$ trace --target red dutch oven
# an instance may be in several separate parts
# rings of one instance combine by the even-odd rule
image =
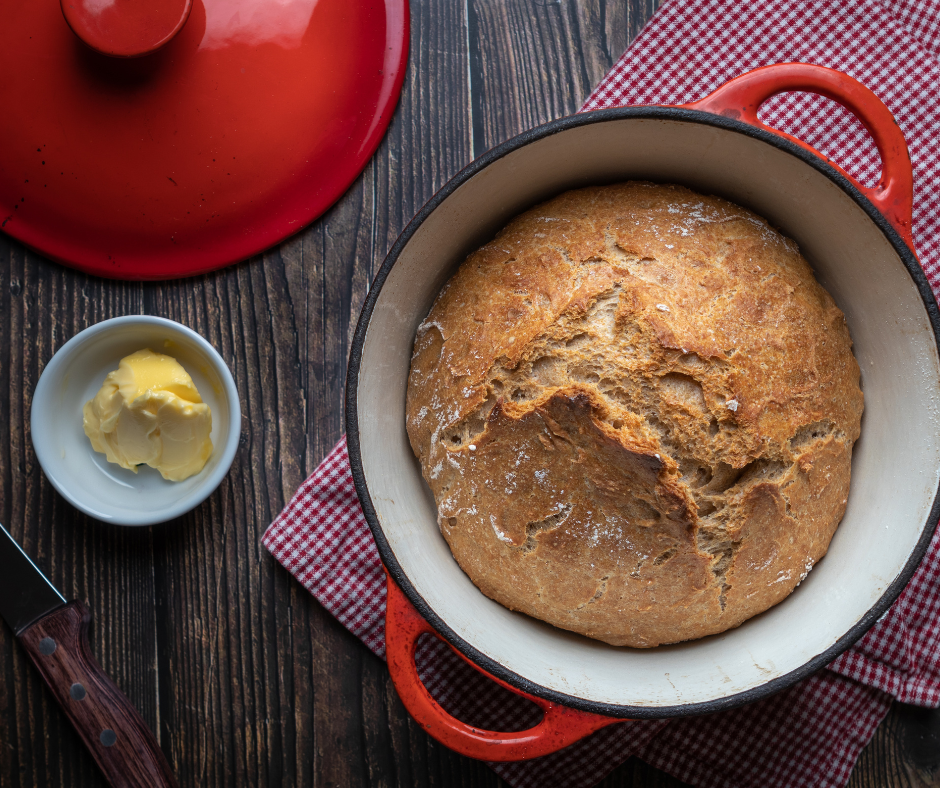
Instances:
[[[375,279],[357,327],[348,370],[347,419],[349,453],[357,491],[389,577],[386,637],[389,669],[406,708],[433,737],[462,754],[491,761],[524,759],[549,754],[604,726],[629,718],[656,718],[718,711],[769,696],[826,665],[864,634],[898,596],[924,554],[938,518],[940,471],[938,309],[911,244],[912,170],[904,138],[889,111],[870,90],[844,74],[814,65],[783,64],[762,68],[732,80],[704,99],[684,106],[623,107],[567,117],[532,130],[488,152],[454,177],[419,213],[396,242]],[[404,424],[406,386],[415,332],[443,284],[464,258],[520,212],[568,188],[632,179],[677,183],[748,206],[794,239],[846,316],[861,369],[866,403],[861,439],[855,446],[849,507],[826,556],[787,600],[733,630],[700,640],[646,650],[612,647],[509,611],[481,594],[456,564],[437,526],[435,504],[408,442]],[[530,730],[508,733],[481,730],[454,719],[438,705],[418,678],[414,660],[417,639],[425,632],[441,637],[475,668],[542,707],[543,720]],[[761,124],[757,110],[771,95],[801,90],[829,97],[851,110],[872,134],[884,169],[877,187],[864,187],[806,143]]]

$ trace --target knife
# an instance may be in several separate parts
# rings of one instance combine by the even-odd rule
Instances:
[[[90,651],[88,637],[91,615],[81,601],[68,602],[34,564],[4,527],[0,524],[0,615],[7,622],[113,788],[179,788],[174,775],[152,732],[128,699],[104,672]]]

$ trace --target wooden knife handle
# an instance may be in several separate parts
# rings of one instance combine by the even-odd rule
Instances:
[[[91,614],[81,602],[74,601],[35,622],[18,637],[20,641],[74,727],[113,788],[178,788],[175,777],[151,730],[127,698],[104,672],[90,651],[88,636]]]

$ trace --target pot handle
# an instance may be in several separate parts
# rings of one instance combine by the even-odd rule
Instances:
[[[891,112],[871,90],[855,79],[841,72],[817,65],[801,63],[782,63],[759,68],[732,79],[701,100],[685,105],[689,109],[704,111],[742,121],[773,132],[792,141],[827,161],[849,179],[881,212],[913,250],[914,246],[911,231],[913,194],[913,175],[909,153],[903,134]],[[882,173],[878,184],[873,188],[862,186],[827,157],[806,143],[784,132],[769,127],[758,119],[758,111],[761,105],[774,95],[791,91],[804,91],[825,96],[844,106],[860,120],[874,140],[882,160]]]
[[[386,637],[386,656],[392,680],[406,709],[419,725],[435,739],[458,753],[472,758],[489,761],[517,761],[551,754],[602,728],[623,720],[572,709],[525,693],[492,676],[458,652],[471,666],[504,688],[533,702],[543,710],[543,719],[531,729],[515,732],[496,732],[478,728],[459,721],[443,709],[431,695],[418,676],[415,655],[418,638],[425,633],[440,637],[414,608],[389,575],[387,585]]]

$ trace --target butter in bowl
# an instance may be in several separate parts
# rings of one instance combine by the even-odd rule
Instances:
[[[77,334],[56,353],[45,368],[34,392],[31,414],[32,443],[44,472],[57,491],[75,507],[98,520],[123,525],[149,525],[176,518],[196,507],[214,491],[233,463],[242,424],[239,399],[232,374],[217,351],[201,336],[175,321],[149,316],[126,316],[100,322]]]

